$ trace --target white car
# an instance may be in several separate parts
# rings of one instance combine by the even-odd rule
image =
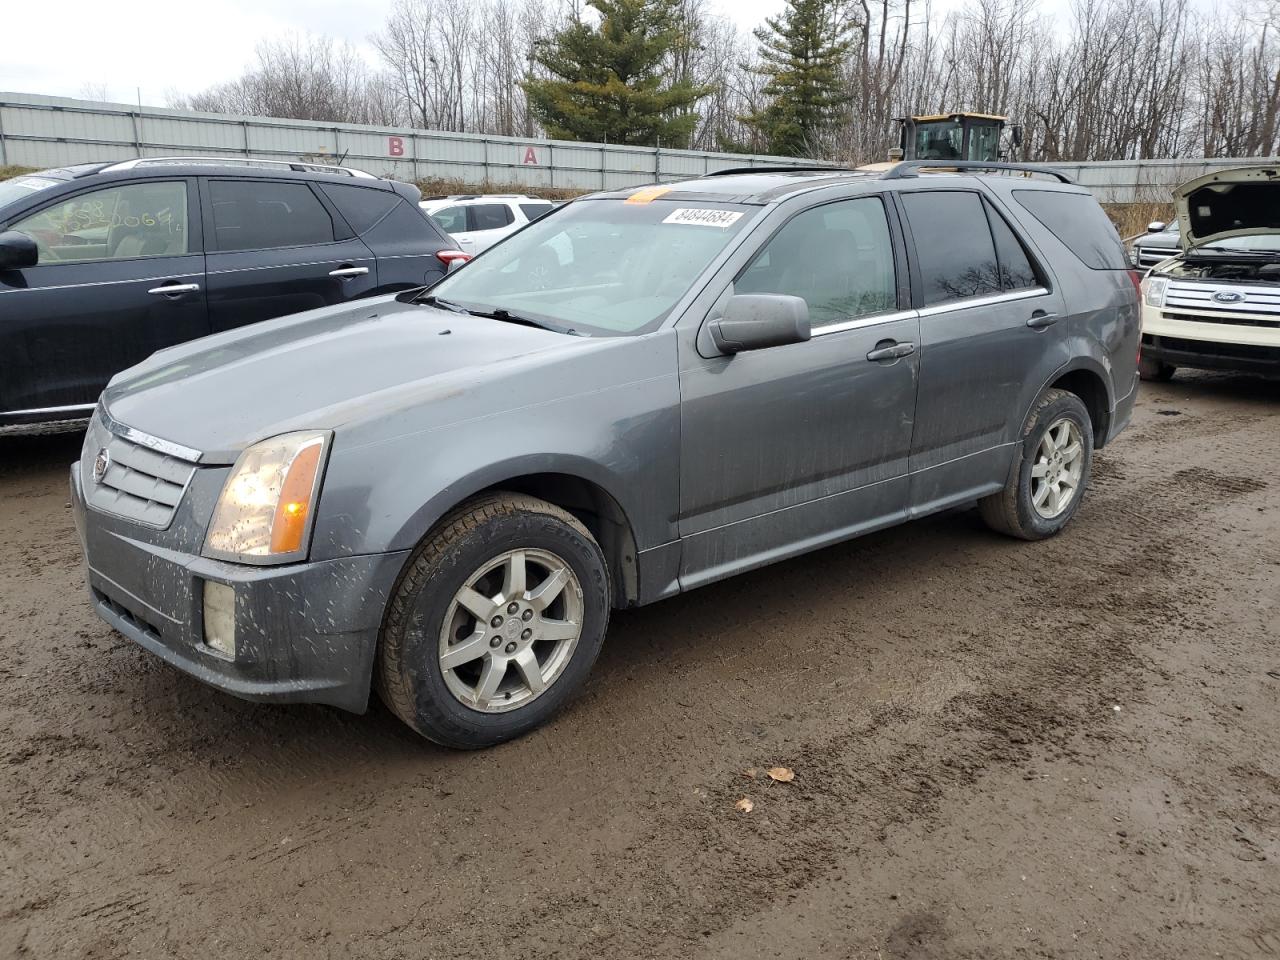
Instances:
[[[554,209],[555,204],[548,200],[522,195],[465,195],[429,199],[420,202],[421,208],[440,228],[453,237],[463,251],[472,255],[478,254],[503,238]]]
[[[1280,166],[1233,169],[1212,174],[1185,183],[1174,192],[1181,231],[1180,251],[1154,266],[1143,282],[1143,329],[1140,370],[1143,380],[1168,380],[1179,367],[1280,374],[1280,222],[1274,212],[1280,202]]]

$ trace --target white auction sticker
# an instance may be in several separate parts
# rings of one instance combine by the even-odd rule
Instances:
[[[730,226],[743,216],[742,212],[705,208],[678,208],[664,218],[663,223],[697,225],[721,228],[726,228]]]

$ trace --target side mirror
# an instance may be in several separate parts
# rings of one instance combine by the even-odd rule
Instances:
[[[773,294],[742,294],[733,296],[727,301],[722,316],[710,322],[708,328],[715,346],[721,353],[730,355],[744,351],[761,349],[806,341],[810,339],[811,331],[807,302],[801,297]]]
[[[1147,233],[1159,233],[1164,231],[1167,225],[1165,222],[1156,220],[1157,221],[1151,221],[1147,226]]]
[[[1023,142],[1023,129],[1021,125],[1012,125],[1010,129],[1010,142],[1013,147],[1017,148],[1021,146]]]
[[[26,234],[15,231],[0,232],[0,270],[16,270],[36,266],[40,257],[36,241]]]

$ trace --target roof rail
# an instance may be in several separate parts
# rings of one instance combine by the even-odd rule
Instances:
[[[250,158],[221,157],[171,156],[138,158],[115,163],[105,167],[100,172],[113,172],[151,166],[196,165],[235,166],[272,169],[282,167],[299,172],[312,172],[368,179],[380,179],[371,174],[354,168],[321,163]]]
[[[759,173],[823,172],[841,173],[846,172],[858,172],[852,168],[836,166],[816,165],[780,165],[774,166],[734,167],[716,170],[703,174],[703,178],[710,177]]]
[[[967,172],[995,171],[1000,172],[1021,172],[1053,177],[1066,184],[1075,183],[1069,176],[1055,169],[1024,164],[1000,162],[949,160],[914,160],[900,162],[882,174],[882,179],[897,179],[917,177],[921,170],[935,169],[944,172],[952,171]]]

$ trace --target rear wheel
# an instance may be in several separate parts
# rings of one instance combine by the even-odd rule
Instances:
[[[1054,535],[1068,523],[1078,508],[1090,476],[1093,447],[1092,425],[1086,408],[1077,395],[1058,389],[1048,389],[1037,402],[1025,426],[1022,446],[1005,489],[978,502],[985,523],[995,530],[1021,539],[1038,540]]]
[[[1177,369],[1175,366],[1146,356],[1139,358],[1139,374],[1142,381],[1167,382],[1172,379]]]
[[[601,647],[608,621],[610,590],[604,558],[594,538],[575,517],[544,501],[518,494],[500,494],[475,500],[449,514],[418,549],[394,593],[382,633],[377,674],[382,699],[405,723],[436,743],[457,748],[485,747],[521,735],[545,721],[581,687]]]

